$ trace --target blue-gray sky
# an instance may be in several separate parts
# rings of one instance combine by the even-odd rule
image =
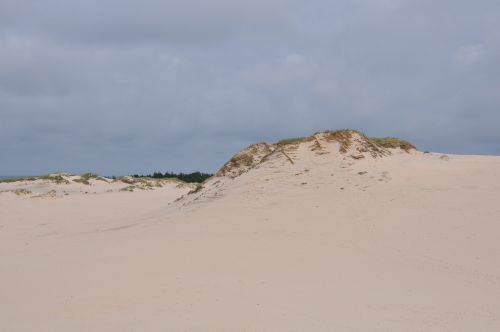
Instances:
[[[36,174],[58,171],[80,172],[91,171],[107,174],[125,174],[158,170],[188,171],[197,170],[214,171],[236,151],[251,143],[305,135],[325,129],[356,128],[372,136],[399,136],[411,140],[422,150],[475,154],[500,154],[500,2],[496,0],[319,0],[315,1],[283,0],[0,0],[0,174]]]

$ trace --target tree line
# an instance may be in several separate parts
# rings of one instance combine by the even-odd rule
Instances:
[[[200,183],[213,176],[213,174],[200,172],[199,171],[191,173],[182,173],[167,172],[163,173],[159,172],[154,172],[153,174],[143,175],[135,174],[131,176],[137,178],[143,177],[158,178],[175,178],[185,182],[192,183]]]

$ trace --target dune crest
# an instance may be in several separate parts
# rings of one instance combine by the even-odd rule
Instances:
[[[396,138],[370,138],[358,131],[349,129],[341,130],[320,132],[308,137],[281,140],[276,143],[261,143],[253,144],[235,154],[214,176],[187,195],[179,199],[184,205],[194,201],[198,202],[223,197],[225,193],[234,189],[248,188],[248,192],[260,192],[258,189],[261,184],[278,188],[282,185],[294,187],[307,188],[313,183],[318,187],[327,187],[336,186],[341,187],[350,186],[346,180],[352,183],[356,189],[365,191],[369,186],[381,181],[386,182],[388,178],[388,171],[379,167],[384,164],[385,159],[400,155],[409,157],[413,155],[422,155],[412,143]],[[359,179],[359,175],[368,174],[367,179]]]
[[[331,131],[320,132],[308,137],[290,139],[286,139],[273,144],[263,143],[253,144],[234,155],[216,174],[217,177],[226,176],[234,178],[265,162],[274,156],[284,157],[293,165],[296,151],[303,145],[307,145],[312,154],[318,156],[333,153],[334,157],[339,157],[334,152],[338,152],[344,155],[348,155],[352,158],[359,159],[369,156],[373,158],[390,155],[392,149],[399,149],[407,152],[417,149],[411,143],[395,138],[370,138],[358,131],[350,129]]]

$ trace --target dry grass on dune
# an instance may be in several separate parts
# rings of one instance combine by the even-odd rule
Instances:
[[[73,179],[73,181],[77,183],[81,183],[86,185],[90,185],[90,180],[93,179],[102,181],[106,181],[106,179],[96,174],[92,173],[85,173],[81,175],[80,176],[80,177],[76,179]]]
[[[414,145],[404,140],[396,138],[371,138],[359,131],[352,129],[339,129],[341,130],[318,132],[308,137],[297,137],[284,139],[272,144],[262,143],[253,144],[237,153],[217,172],[216,176],[223,176],[227,175],[234,177],[239,175],[245,172],[249,169],[265,161],[271,156],[276,153],[281,153],[293,164],[295,163],[287,152],[297,149],[300,144],[314,141],[310,149],[319,155],[327,153],[323,151],[324,148],[319,141],[325,141],[328,143],[337,142],[339,145],[339,152],[345,155],[354,145],[356,150],[360,155],[352,157],[356,159],[363,158],[362,153],[370,153],[372,157],[381,157],[391,154],[390,149],[394,149],[398,148],[408,152],[412,149],[416,149]]]
[[[413,149],[416,149],[415,145],[405,140],[397,138],[391,137],[385,137],[383,138],[370,138],[374,143],[382,147],[387,148],[399,148],[407,152]]]
[[[294,144],[298,144],[310,141],[311,141],[315,138],[312,136],[308,136],[310,137],[298,137],[285,139],[281,140],[276,143],[277,146],[282,146]]]
[[[34,176],[15,178],[4,179],[0,180],[0,183],[8,183],[25,181],[29,181],[44,180],[53,182],[57,184],[66,184],[70,182],[64,177],[60,174],[47,174],[49,175],[38,176]]]
[[[372,152],[376,154],[381,154],[381,148],[390,149],[399,148],[407,152],[412,149],[416,149],[415,145],[405,140],[399,138],[389,137],[378,138],[376,137],[369,137],[364,133],[354,129],[341,129],[333,131],[328,130],[323,132],[318,132],[311,136],[307,137],[299,137],[280,140],[275,144],[278,146],[295,145],[306,142],[313,141],[317,135],[324,135],[325,139],[329,142],[337,141],[340,145],[339,151],[342,153],[346,153],[352,144],[354,135],[358,135],[361,139],[361,142],[365,150],[360,152]]]

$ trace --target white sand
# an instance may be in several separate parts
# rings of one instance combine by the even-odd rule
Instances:
[[[286,149],[294,164],[282,154],[272,154],[266,162],[234,179],[227,176],[210,179],[204,189],[177,202],[172,202],[190,189],[171,186],[149,191],[124,192],[33,198],[6,193],[0,194],[0,331],[334,331],[500,331],[500,157],[449,155],[449,160],[440,158],[441,154],[406,153],[395,149],[391,156],[356,160],[338,152],[337,143],[325,144],[325,154],[310,152],[310,143],[303,143],[296,149]]]

